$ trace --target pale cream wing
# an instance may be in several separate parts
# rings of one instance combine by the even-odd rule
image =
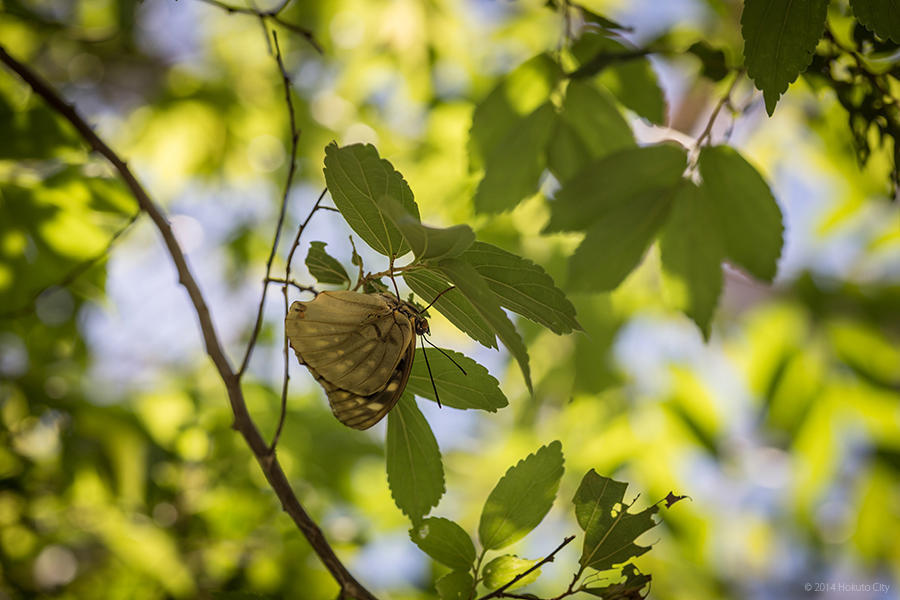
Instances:
[[[383,390],[367,396],[362,396],[336,386],[327,381],[312,369],[309,369],[326,391],[333,414],[341,422],[350,427],[361,430],[370,428],[383,418],[396,404],[407,384],[414,356],[415,346],[415,338],[413,337],[397,366],[392,376]]]
[[[363,294],[349,291],[321,292],[312,302],[294,302],[285,321],[288,338],[300,361],[329,383],[353,394],[367,396],[383,390],[391,378],[407,347],[414,339],[413,327],[408,317],[395,310],[397,303],[391,296]]]

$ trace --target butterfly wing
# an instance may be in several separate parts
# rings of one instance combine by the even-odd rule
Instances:
[[[301,363],[306,365],[322,380],[334,387],[359,397],[368,397],[383,391],[396,376],[399,364],[414,342],[413,326],[406,314],[396,311],[399,301],[386,294],[365,294],[349,291],[321,292],[312,302],[294,302],[284,323],[288,337]]]
[[[363,430],[370,428],[383,418],[396,404],[406,386],[411,370],[415,349],[415,338],[413,337],[384,389],[367,396],[362,396],[338,387],[324,379],[312,369],[310,370],[326,391],[332,411],[336,418],[344,424],[352,428]]]

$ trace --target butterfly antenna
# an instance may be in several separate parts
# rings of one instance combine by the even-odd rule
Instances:
[[[441,292],[432,300],[432,302],[419,312],[423,312],[427,311],[430,307],[434,305],[439,298],[444,294],[456,288],[455,286],[451,286]]]
[[[465,375],[468,375],[464,368],[460,365],[445,351],[441,348],[435,345],[429,340],[423,336],[421,336],[424,341],[440,352],[446,357]]]
[[[423,347],[423,355],[425,359],[426,365],[433,388],[435,394],[435,398],[439,408],[442,408],[442,405],[440,401],[439,396],[434,378],[431,370],[430,365],[428,358],[428,354]],[[424,340],[425,340],[424,336],[419,336]]]

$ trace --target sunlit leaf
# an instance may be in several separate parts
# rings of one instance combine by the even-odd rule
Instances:
[[[443,467],[440,452],[430,427],[418,408],[412,395],[405,393],[397,404],[388,414],[386,445],[386,464],[388,481],[393,499],[400,510],[416,525],[436,505],[445,491]]]
[[[555,498],[563,472],[563,457],[560,441],[554,441],[512,466],[499,481],[486,500],[479,523],[479,538],[485,549],[500,549],[522,538],[539,524],[550,509]]]
[[[741,21],[744,41],[744,59],[748,74],[764,94],[767,113],[771,116],[780,97],[797,77],[810,64],[814,50],[824,31],[828,0],[745,0]]]
[[[355,232],[375,250],[386,256],[401,256],[410,249],[399,230],[381,213],[382,198],[388,197],[401,204],[409,214],[418,220],[419,212],[411,191],[407,183],[388,161],[380,158],[374,146],[359,144],[341,147],[333,143],[326,146],[325,169],[325,179],[335,205]]]
[[[651,576],[638,572],[634,565],[629,563],[622,568],[621,573],[625,578],[624,581],[603,586],[585,588],[583,591],[593,596],[598,597],[604,600],[642,600],[645,596],[642,592],[647,585],[651,580]]]
[[[536,560],[524,559],[514,555],[502,555],[493,559],[483,567],[483,583],[486,588],[494,590],[510,582],[519,575],[527,571],[540,561]],[[541,568],[537,568],[520,579],[506,589],[511,590],[523,587],[537,580],[541,573]]]
[[[495,334],[503,343],[519,364],[529,391],[532,387],[527,349],[515,327],[500,307],[498,296],[490,288],[485,280],[472,265],[458,258],[443,260],[436,267],[471,303],[477,312],[490,326]]]
[[[521,118],[531,113],[549,99],[551,92],[562,74],[558,64],[547,54],[540,54],[525,62],[505,76],[489,94],[477,106],[473,114],[468,147],[470,170],[484,169],[485,161],[501,144]]]
[[[452,571],[439,579],[436,583],[436,589],[441,600],[469,600],[474,584],[472,575],[466,571]]]
[[[464,571],[470,569],[474,562],[476,557],[475,547],[468,533],[456,523],[448,519],[435,517],[429,517],[409,530],[410,539],[424,552],[435,560],[452,568]]]
[[[560,289],[556,287],[552,279],[542,268],[531,261],[484,242],[475,242],[462,256],[463,260],[472,265],[485,280],[490,288],[497,296],[501,305],[546,327],[558,334],[568,333],[581,328],[575,317],[575,308]]]
[[[509,403],[499,387],[499,383],[483,366],[458,352],[445,349],[446,353],[465,370],[465,374],[445,356],[431,348],[417,348],[415,358],[406,389],[416,395],[433,401],[436,400],[432,383],[432,377],[440,395],[441,403],[446,406],[459,409],[476,409],[495,412]],[[431,370],[429,375],[424,355],[427,351]]]
[[[403,274],[403,279],[418,296],[428,303],[432,302],[438,295],[443,293],[432,308],[442,314],[455,326],[476,341],[489,348],[497,348],[496,337],[492,329],[470,302],[459,290],[445,291],[452,285],[447,282],[446,278],[428,269],[419,269]]]
[[[349,284],[350,280],[349,276],[341,263],[331,256],[325,251],[326,243],[319,241],[311,241],[305,263],[310,273],[319,283],[339,285]]]
[[[727,257],[752,275],[764,281],[770,281],[774,278],[783,243],[783,228],[781,211],[763,177],[735,150],[728,146],[705,147],[700,154],[699,166],[705,192],[709,197],[710,204],[716,208],[718,213],[718,226],[721,232]]]

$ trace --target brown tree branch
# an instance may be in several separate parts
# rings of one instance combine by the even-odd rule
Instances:
[[[67,103],[47,82],[28,67],[15,59],[0,44],[0,60],[27,83],[51,108],[71,123],[92,149],[106,158],[120,175],[143,211],[147,213],[158,229],[177,270],[180,283],[187,291],[198,318],[206,350],[224,383],[234,417],[233,428],[241,434],[250,448],[270,485],[288,514],[307,539],[321,561],[341,588],[343,596],[360,600],[376,600],[375,596],[354,578],[336,555],[321,530],[299,502],[276,456],[272,454],[248,412],[239,379],[226,356],[213,323],[208,307],[168,221],[161,208],[153,201],[126,164],[93,130],[71,104]]]
[[[481,600],[488,600],[493,598],[512,597],[523,597],[520,596],[505,594],[505,591],[519,581],[538,569],[545,564],[554,561],[555,555],[567,545],[575,539],[574,535],[565,538],[560,545],[540,561],[525,571],[517,575],[507,583],[488,594],[478,599]]]

